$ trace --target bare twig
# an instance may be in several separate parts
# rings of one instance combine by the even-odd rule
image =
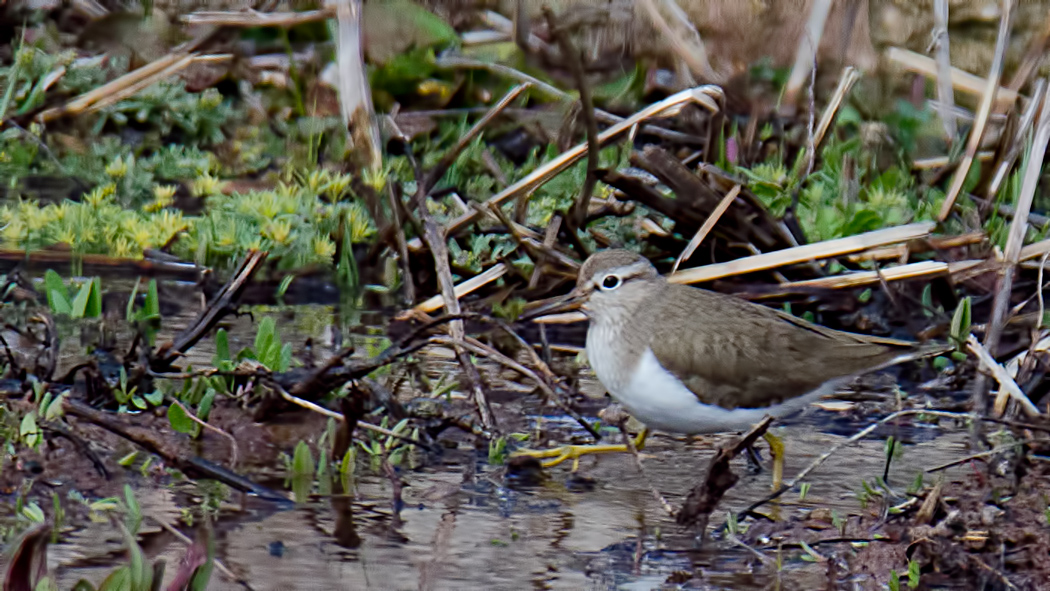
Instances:
[[[529,83],[524,83],[513,88],[464,134],[457,142],[426,175],[424,179],[425,194],[429,194],[466,147],[480,134],[489,123],[504,110],[524,91],[530,87]]]
[[[231,435],[225,431],[216,427],[201,419],[188,409],[178,400],[170,396],[166,397],[169,404],[173,404],[179,407],[187,417],[204,428],[216,433],[229,440],[231,448],[231,458],[230,463],[231,467],[235,469],[238,463],[239,454],[236,439]]]
[[[672,268],[672,274],[677,271],[681,263],[687,261],[714,227],[724,213],[731,205],[741,191],[741,185],[735,185],[723,198],[696,233],[676,260]]]
[[[747,448],[751,446],[766,432],[773,421],[772,417],[768,416],[731,444],[721,448],[712,459],[703,481],[696,484],[689,493],[676,517],[677,524],[684,526],[699,525],[698,529],[703,532],[710,516],[724,495],[740,478],[730,470],[730,460]]]
[[[1039,410],[1024,393],[1005,369],[997,362],[991,354],[974,336],[970,335],[967,340],[967,347],[980,361],[982,366],[989,370],[1004,392],[1025,410],[1029,416],[1040,416]],[[978,411],[984,411],[984,406],[974,408]],[[984,403],[983,391],[980,402]]]
[[[496,280],[505,275],[508,269],[505,264],[499,263],[494,265],[482,273],[473,277],[454,286],[453,292],[457,298],[462,297]],[[444,296],[439,294],[434,296],[423,302],[417,305],[414,309],[421,312],[428,313],[438,310],[445,305],[445,300]]]
[[[855,67],[847,67],[843,71],[836,88],[824,111],[813,135],[813,151],[819,148],[839,109],[846,96],[860,77],[860,74]]]
[[[459,68],[466,69],[482,69],[515,80],[531,84],[533,88],[552,99],[564,102],[570,102],[574,100],[571,95],[536,78],[502,64],[483,61],[455,55],[442,55],[436,59],[435,64],[438,68],[451,69]],[[647,134],[671,141],[689,144],[702,144],[704,139],[654,125],[641,125],[638,131]],[[623,122],[623,118],[600,109],[595,109],[595,117],[603,123],[612,125]]]
[[[193,546],[193,540],[184,534],[167,521],[154,513],[151,512],[144,515],[147,516],[175,537],[186,546]],[[251,587],[247,585],[246,581],[237,576],[221,561],[217,558],[213,558],[213,562],[218,570],[232,581],[246,585],[250,589]]]
[[[898,63],[907,70],[924,75],[932,79],[936,79],[938,71],[936,60],[914,52],[896,47],[891,47],[886,54],[887,59]],[[952,66],[951,71],[951,80],[955,90],[982,97],[988,80]],[[1027,100],[1024,96],[1013,90],[1000,86],[997,91],[997,103],[1011,103],[1019,99],[1023,102]]]
[[[997,194],[1002,183],[1013,168],[1014,163],[1026,142],[1024,136],[1032,129],[1039,107],[1042,103],[1044,94],[1048,90],[1045,81],[1041,79],[1036,81],[1033,98],[1024,109],[1015,136],[1008,143],[1008,150],[998,163],[997,168],[985,194],[986,199],[993,199]],[[1014,209],[1009,204],[1001,203],[999,209],[1001,213],[1004,207],[1009,208],[1011,217]]]
[[[438,280],[445,307],[449,315],[455,316],[460,313],[459,301],[456,295],[450,268],[446,234],[438,224],[426,203],[426,186],[421,178],[417,183],[419,187],[414,198],[415,206],[423,220],[424,228],[423,237],[433,257]],[[460,344],[464,339],[465,331],[461,320],[452,320],[450,324],[450,333],[457,344],[453,347],[465,375],[483,427],[487,430],[492,430],[495,424],[495,420],[482,387],[480,375]]]
[[[999,87],[1006,46],[1010,36],[1013,0],[1004,0],[995,51],[984,91],[977,113],[977,117],[971,130],[966,147],[964,156],[957,169],[938,216],[938,221],[944,221],[950,213],[967,177],[980,144]]]
[[[975,460],[988,457],[1011,450],[1018,446],[1031,444],[1042,440],[1029,439],[1025,439],[1005,445],[997,446],[993,448],[942,464],[925,470],[926,473],[932,473],[940,471]]]
[[[956,119],[954,113],[954,92],[951,79],[950,40],[948,33],[948,15],[949,11],[948,0],[935,0],[934,7],[936,58],[937,62],[937,97],[942,107],[939,111],[944,128],[945,134],[949,142],[955,142],[958,134]]]
[[[831,8],[832,0],[816,0],[811,3],[811,11],[804,30],[799,40],[794,64],[788,81],[785,87],[783,105],[794,107],[799,93],[802,87],[811,76],[812,70],[816,62],[817,52],[821,42],[826,20]]]
[[[591,88],[586,78],[581,51],[574,46],[567,31],[557,26],[555,15],[548,6],[544,6],[543,10],[550,32],[555,38],[575,80],[580,96],[581,115],[585,123],[587,150],[587,173],[579,196],[575,202],[569,218],[572,222],[572,230],[582,228],[585,222],[591,198],[596,182],[595,172],[599,166],[599,155],[598,128],[595,116]]]
[[[344,421],[344,414],[330,410],[314,403],[292,395],[280,385],[270,381],[269,384],[282,398],[291,403],[311,411],[339,421]],[[371,431],[390,437],[398,439],[406,443],[426,449],[431,450],[431,446],[415,439],[394,432],[388,429],[363,421],[358,421],[355,427]]]
[[[1012,292],[1014,275],[1019,262],[1025,237],[1028,229],[1028,216],[1039,180],[1050,134],[1050,92],[1046,92],[1031,145],[1031,152],[1026,160],[1015,216],[1011,223],[1004,254],[1003,266],[1000,271],[989,327],[984,340],[984,347],[994,355],[997,349],[1006,318]],[[986,409],[985,383],[983,379],[977,379],[972,394],[972,400],[975,410],[982,412]]]
[[[173,75],[192,64],[199,56],[192,53],[171,53],[158,60],[130,72],[110,82],[83,94],[61,106],[46,109],[35,116],[35,120],[45,123],[67,115],[76,115],[91,112],[116,103],[135,94],[157,82]]]
[[[291,27],[307,23],[326,20],[335,16],[335,7],[328,6],[321,10],[313,10],[298,12],[288,12],[266,13],[255,11],[243,11],[239,12],[225,11],[204,11],[194,12],[180,17],[181,21],[188,25],[208,25],[234,27]]]

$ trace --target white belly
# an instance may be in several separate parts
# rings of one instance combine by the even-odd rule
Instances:
[[[653,429],[686,434],[703,434],[746,430],[769,414],[775,417],[787,415],[803,408],[819,397],[833,393],[837,384],[830,383],[815,391],[771,407],[729,409],[701,403],[696,396],[660,365],[652,351],[648,347],[632,373],[624,370],[623,361],[607,344],[616,341],[592,325],[587,341],[588,358],[594,372],[613,398],[622,405],[637,419]]]

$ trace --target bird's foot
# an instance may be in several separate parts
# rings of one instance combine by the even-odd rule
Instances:
[[[545,468],[550,468],[569,460],[573,461],[572,472],[578,471],[580,457],[591,454],[612,453],[626,453],[630,451],[625,444],[590,444],[588,445],[566,445],[561,447],[542,450],[522,450],[515,452],[512,456],[528,456],[544,460],[540,464]],[[648,432],[644,431],[634,439],[634,445],[637,450],[643,449],[645,440]]]
[[[770,454],[773,458],[773,468],[772,489],[776,491],[782,487],[784,466],[784,458],[785,448],[783,442],[773,434],[766,432],[763,436],[770,447]]]
[[[770,454],[773,460],[772,486],[773,490],[778,490],[782,483],[783,477],[784,457],[784,446],[782,441],[777,437],[767,432],[763,437],[767,442],[770,447]],[[761,461],[761,455],[754,447],[750,446],[746,448],[746,455],[749,473],[758,475],[764,471]]]
[[[529,456],[541,459],[547,458],[540,464],[545,468],[554,467],[568,460],[573,460],[572,472],[578,471],[580,457],[585,455],[603,453],[626,453],[629,449],[623,444],[599,444],[597,445],[566,445],[561,447],[543,450],[521,450],[513,455],[518,456]]]
[[[761,454],[752,446],[748,446],[746,449],[746,456],[748,467],[748,472],[754,475],[761,474],[764,470],[761,463]]]

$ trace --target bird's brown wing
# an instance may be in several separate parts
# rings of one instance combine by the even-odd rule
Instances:
[[[731,296],[680,285],[669,285],[675,296],[660,299],[665,303],[652,311],[652,318],[660,317],[667,327],[697,326],[692,333],[676,329],[673,335],[656,335],[649,344],[659,363],[681,380],[702,402],[728,408],[762,408],[810,392],[830,379],[854,375],[875,367],[909,351],[914,345],[907,342],[842,332],[815,325],[785,313]]]

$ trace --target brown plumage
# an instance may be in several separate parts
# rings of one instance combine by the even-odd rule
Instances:
[[[618,392],[632,392],[623,397],[639,397],[638,386],[630,380],[647,349],[652,351],[658,363],[686,386],[701,403],[726,409],[770,407],[815,391],[827,385],[894,363],[917,351],[913,343],[843,332],[816,325],[782,312],[727,295],[688,286],[668,283],[645,258],[625,250],[607,250],[592,255],[581,268],[574,294],[592,321],[588,336],[588,354],[599,378],[616,398]]]

